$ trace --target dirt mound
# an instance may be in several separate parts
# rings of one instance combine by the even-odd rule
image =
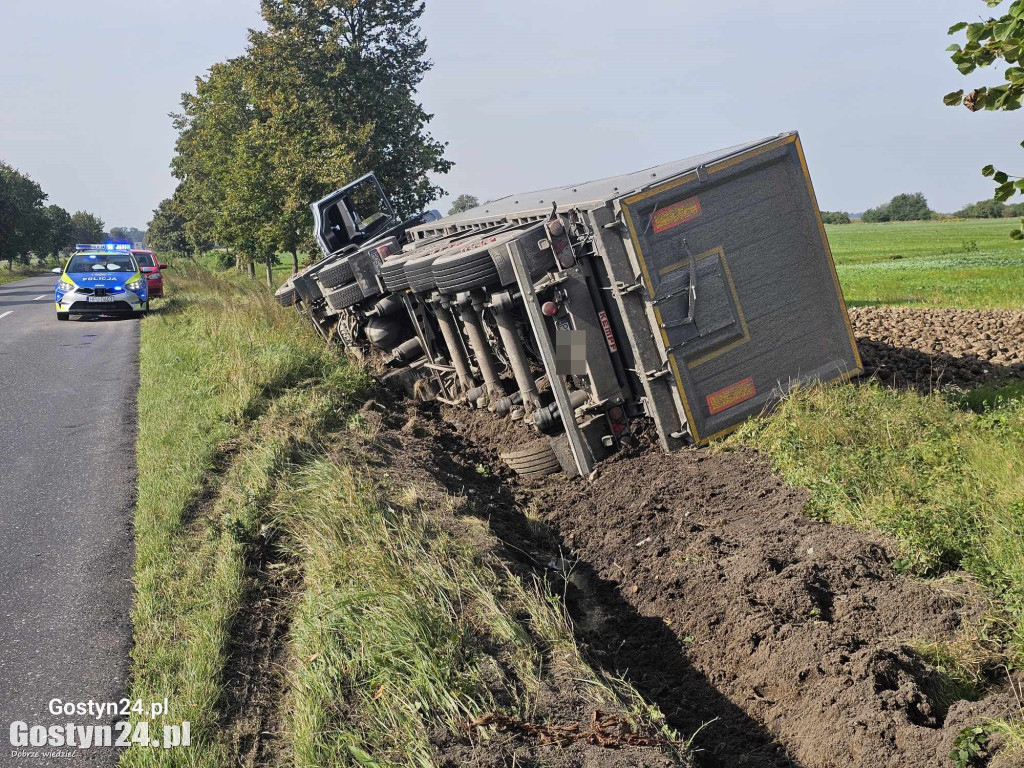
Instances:
[[[654,453],[606,463],[593,483],[557,481],[531,490],[536,510],[559,530],[575,554],[596,577],[597,593],[617,592],[642,615],[660,620],[668,631],[652,634],[640,643],[626,637],[622,668],[666,669],[656,701],[694,707],[693,697],[711,688],[764,727],[786,750],[737,755],[727,744],[731,734],[712,724],[697,743],[711,751],[728,750],[715,764],[782,765],[922,768],[944,764],[960,729],[1013,710],[1015,703],[1009,691],[978,702],[954,701],[947,681],[909,648],[909,643],[950,640],[979,617],[983,606],[968,578],[943,582],[940,588],[895,573],[887,542],[871,534],[804,518],[805,493],[785,486],[755,454],[744,452],[717,454],[692,449],[668,456]],[[591,635],[617,634],[617,619],[599,612],[581,623]],[[680,647],[693,671],[670,671]],[[693,670],[707,682],[694,681]]]
[[[944,386],[969,387],[1016,378],[1024,380],[1024,312],[1008,310],[972,310],[883,306],[854,308],[850,312],[866,374],[894,386],[907,386],[927,391]]]

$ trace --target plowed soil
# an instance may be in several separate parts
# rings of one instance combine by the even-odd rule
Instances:
[[[713,690],[766,730],[776,744],[759,746],[728,709],[698,740],[708,750],[706,764],[725,765],[879,766],[910,768],[944,765],[959,730],[1016,709],[1012,692],[996,693],[979,702],[947,701],[950,692],[942,677],[911,649],[911,643],[953,640],[980,617],[985,601],[966,575],[937,585],[901,577],[894,571],[888,541],[869,533],[812,521],[803,516],[804,493],[785,486],[754,453],[711,454],[697,449],[668,456],[651,453],[605,464],[594,483],[556,481],[531,490],[538,511],[562,534],[575,555],[596,575],[597,607],[583,624],[591,634],[619,634],[616,615],[603,615],[600,606],[613,593],[642,615],[661,620],[665,629],[642,639],[625,636],[618,662],[623,668],[646,669],[651,678],[640,683],[682,728],[707,704],[693,699]]]
[[[971,310],[885,306],[850,309],[850,315],[867,376],[873,376],[886,384],[928,391],[949,386],[964,388],[1015,379],[1024,379],[1024,311],[1000,310]]]
[[[487,504],[490,526],[514,552],[530,552],[534,564],[544,560],[536,528],[525,523],[524,510],[549,526],[550,567],[564,576],[581,640],[608,671],[623,675],[664,712],[670,725],[687,735],[696,732],[697,762],[705,766],[804,766],[808,768],[920,768],[947,765],[954,740],[963,728],[1020,711],[1010,687],[996,677],[980,701],[962,700],[946,678],[913,649],[924,643],[954,641],[968,633],[986,610],[987,598],[966,574],[953,574],[936,583],[903,577],[892,566],[895,547],[882,536],[804,517],[805,492],[786,486],[754,452],[693,449],[667,456],[654,449],[603,462],[592,483],[556,476],[531,484],[506,476],[495,456],[523,438],[514,427],[481,411],[442,410],[447,425],[436,425],[450,451],[469,440],[489,459],[501,484],[475,487],[478,503]],[[1024,378],[1024,313],[874,308],[851,311],[867,372],[887,384],[924,390]],[[978,766],[1008,768],[1014,764],[994,740]]]

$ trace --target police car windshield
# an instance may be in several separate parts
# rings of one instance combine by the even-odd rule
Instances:
[[[114,272],[136,272],[136,267],[132,257],[126,254],[75,254],[72,259],[67,269],[67,273],[83,273],[107,271]]]

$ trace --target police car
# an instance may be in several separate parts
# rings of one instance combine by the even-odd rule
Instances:
[[[131,252],[132,243],[107,243],[98,245],[80,244],[63,269],[57,268],[52,271],[61,275],[55,289],[57,320],[66,321],[72,315],[125,315],[142,317],[149,309],[149,299],[146,279]]]

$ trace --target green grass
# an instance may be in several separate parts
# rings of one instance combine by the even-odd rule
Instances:
[[[140,359],[142,396],[139,400],[138,479],[132,696],[149,701],[169,696],[174,703],[168,721],[190,720],[196,745],[190,750],[130,751],[123,756],[125,765],[222,765],[229,762],[217,711],[230,624],[244,597],[246,575],[245,560],[252,536],[297,443],[312,440],[365,382],[361,374],[342,365],[312,337],[296,316],[279,312],[265,289],[211,277],[180,261],[176,266],[172,298],[154,303],[156,312],[144,321]],[[291,428],[264,431],[264,411],[290,393]]]
[[[999,307],[1018,309],[1024,306],[1024,244],[1010,239],[1008,234],[1015,220],[966,220],[867,224],[831,225],[826,227],[844,292],[849,305],[895,304],[990,308]]]
[[[555,674],[574,682],[595,709],[627,712],[650,731],[657,715],[627,685],[601,677],[583,660],[559,600],[539,585],[528,585],[510,574],[483,541],[492,540],[484,524],[456,518],[450,497],[390,483],[363,466],[357,454],[367,437],[364,419],[352,409],[368,393],[366,375],[326,348],[296,313],[279,308],[263,286],[234,275],[215,275],[178,260],[170,295],[142,325],[138,452],[139,490],[137,509],[132,699],[172,701],[167,723],[192,722],[193,747],[179,750],[131,749],[122,756],[123,766],[219,766],[249,763],[242,746],[269,727],[279,734],[272,763],[299,766],[434,766],[431,736],[457,730],[456,722],[495,709],[530,719]],[[295,575],[278,599],[291,620],[285,647],[274,663],[287,670],[268,722],[247,710],[226,721],[225,693],[236,617],[243,614],[266,571],[253,568],[266,557]],[[355,446],[348,460],[329,450],[349,443]]]
[[[2,285],[40,275],[46,272],[46,267],[24,267],[19,265],[14,267],[13,269],[9,269],[5,266],[0,266],[0,285]]]

